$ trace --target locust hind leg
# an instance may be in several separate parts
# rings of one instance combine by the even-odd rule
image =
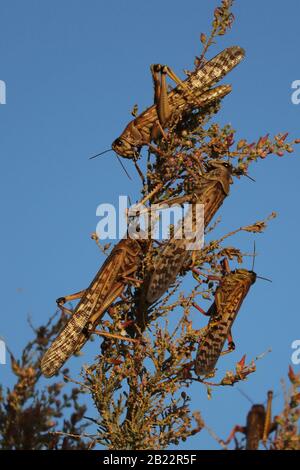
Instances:
[[[268,397],[266,415],[265,421],[263,434],[263,438],[262,440],[264,445],[266,444],[268,437],[272,432],[277,430],[277,422],[275,421],[272,422],[272,407],[273,393],[272,391],[268,391]]]
[[[171,113],[168,101],[166,80],[165,73],[162,72],[163,66],[156,64],[151,66],[151,71],[153,80],[154,88],[154,104],[155,102],[158,117],[158,121],[154,124],[151,130],[151,141],[157,142],[162,136],[166,141],[167,139],[164,130]]]
[[[184,89],[186,89],[185,85],[169,67],[165,65],[155,64],[151,66],[151,70],[154,86],[154,102],[156,106],[158,118],[158,122],[153,125],[151,132],[151,140],[157,141],[162,135],[165,140],[167,140],[164,130],[167,126],[173,111],[169,103],[167,83],[166,82],[166,76],[168,75],[176,84],[180,86]]]
[[[231,442],[234,437],[235,439],[235,434],[238,432],[242,433],[246,435],[247,430],[246,427],[238,425],[236,425],[232,430],[227,440],[223,442],[225,446],[226,445],[227,445]]]
[[[102,317],[106,311],[111,305],[118,297],[122,296],[124,301],[123,293],[125,286],[129,283],[135,283],[139,285],[141,281],[130,276],[136,268],[131,268],[121,273],[116,280],[115,286],[111,288],[111,290],[109,294],[102,303],[100,308],[91,315],[89,322],[88,329],[93,329],[99,322]]]
[[[235,349],[235,344],[233,340],[231,330],[230,330],[227,337],[228,347],[226,350],[221,353],[221,355],[225,355],[234,351]]]
[[[56,302],[61,311],[64,313],[71,315],[73,314],[73,311],[65,307],[64,304],[73,300],[76,300],[82,298],[86,292],[86,289],[83,290],[78,292],[67,296],[61,297],[56,300]]]

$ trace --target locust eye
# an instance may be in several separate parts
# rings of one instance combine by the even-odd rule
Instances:
[[[114,145],[121,146],[122,146],[122,142],[121,139],[117,139],[114,141]]]
[[[223,161],[221,162],[224,167],[227,168],[231,168],[231,164],[228,162]]]

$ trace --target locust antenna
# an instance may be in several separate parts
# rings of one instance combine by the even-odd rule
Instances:
[[[117,160],[118,160],[122,168],[129,179],[132,180],[132,179],[125,167],[120,158],[117,154],[116,157],[117,155]]]
[[[247,173],[242,170],[239,170],[238,168],[236,169],[234,174],[236,174],[238,176],[244,176],[251,180],[251,181],[255,182],[257,181],[253,178]]]
[[[269,282],[272,283],[272,280],[269,279],[264,277],[259,276],[255,276],[259,279],[261,279]]]
[[[253,405],[254,405],[254,403],[252,399],[241,389],[238,386],[237,389],[244,397],[245,398]]]
[[[256,243],[254,239],[254,243],[253,258],[252,267],[251,271],[254,272],[255,259],[256,255]]]
[[[93,159],[104,154],[108,152],[113,151],[113,149],[111,148],[109,149],[108,149],[104,151],[90,157],[89,158],[89,159]]]
[[[134,163],[136,169],[138,173],[140,178],[141,178],[143,184],[145,184],[145,179],[143,174],[137,162],[135,160]]]
[[[253,257],[252,270],[250,271],[254,272],[255,259],[256,255],[256,243],[254,239],[254,246]],[[256,278],[264,280],[269,282],[272,283],[272,280],[271,280],[267,278],[256,275]]]
[[[116,153],[117,158],[125,173],[130,180],[132,180],[131,176],[130,176],[125,167],[120,159],[120,158]],[[93,159],[104,154],[114,150],[111,148],[104,151],[90,157],[89,158],[89,159]]]
[[[244,177],[245,176],[249,179],[254,182],[255,182],[257,181],[246,173],[244,173]]]

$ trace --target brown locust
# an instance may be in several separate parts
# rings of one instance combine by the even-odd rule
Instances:
[[[155,259],[149,281],[144,283],[145,301],[150,305],[157,301],[166,291],[174,281],[184,266],[188,264],[192,258],[193,251],[188,249],[191,241],[184,238],[176,238],[176,232],[182,228],[180,224],[174,235],[161,250]],[[204,221],[201,228],[206,228],[228,195],[232,181],[231,172],[231,166],[225,162],[217,161],[210,161],[210,170],[200,176],[197,186],[194,190],[193,194],[183,196],[183,202],[190,201],[192,202],[189,212],[192,213],[194,204],[204,204]],[[175,200],[170,200],[170,204],[178,202],[178,198]]]
[[[228,352],[232,351],[235,347],[232,338],[231,329],[243,302],[248,293],[251,286],[255,283],[257,276],[253,271],[249,271],[245,269],[238,269],[230,272],[227,261],[224,265],[227,270],[222,277],[215,293],[215,299],[207,313],[210,318],[204,338],[201,339],[198,348],[195,364],[195,371],[197,375],[208,375],[213,371],[218,360],[222,352],[226,339],[228,339]]]
[[[139,239],[127,238],[121,240],[114,248],[96,275],[89,287],[85,290],[75,294],[58,299],[57,302],[62,310],[67,310],[62,306],[68,301],[80,298],[80,300],[73,312],[68,311],[71,315],[71,317],[45,354],[42,359],[41,364],[42,373],[47,377],[55,375],[71,355],[79,351],[89,338],[95,327],[100,321],[106,311],[111,305],[122,293],[125,287],[132,279],[127,278],[136,273],[140,265],[147,243]]]
[[[122,133],[112,144],[112,149],[120,156],[127,158],[136,160],[139,156],[142,145],[149,145],[152,140],[157,141],[161,136],[166,137],[164,133],[164,129],[170,126],[173,120],[196,109],[200,109],[209,104],[226,96],[231,90],[231,85],[222,85],[214,88],[210,88],[218,82],[240,62],[244,58],[245,52],[241,47],[233,46],[224,50],[201,67],[189,74],[185,81],[181,81],[169,67],[157,64],[151,66],[151,70],[154,83],[154,104],[133,120],[128,124]],[[178,84],[172,91],[168,92],[166,81],[167,75]]]

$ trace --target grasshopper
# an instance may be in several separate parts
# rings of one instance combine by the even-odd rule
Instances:
[[[262,404],[253,404],[247,416],[246,426],[235,426],[231,432],[228,438],[223,444],[228,445],[235,436],[236,432],[240,432],[246,435],[246,450],[257,450],[259,446],[259,442],[261,441],[265,444],[269,435],[276,430],[277,426],[276,420],[272,422],[272,413],[271,408],[272,404],[273,392],[268,390],[267,398],[267,408]]]
[[[133,120],[128,124],[122,134],[112,143],[112,149],[120,156],[127,158],[136,160],[139,156],[140,151],[143,145],[149,145],[152,140],[157,141],[157,139],[164,135],[164,129],[172,123],[174,117],[182,116],[186,112],[190,112],[195,109],[199,109],[227,95],[231,90],[231,85],[223,85],[211,89],[212,86],[219,81],[239,63],[244,57],[245,53],[243,49],[237,46],[233,46],[224,50],[205,64],[202,68],[199,68],[190,74],[186,80],[181,81],[169,67],[157,64],[151,66],[151,70],[154,83],[154,104]],[[173,90],[168,93],[166,82],[166,74],[178,85]]]
[[[69,357],[81,349],[107,310],[111,305],[122,293],[126,284],[134,279],[128,277],[134,275],[137,271],[140,265],[143,253],[147,245],[145,240],[129,238],[124,238],[114,248],[104,263],[87,289],[71,295],[57,299],[57,304],[62,310],[72,314],[70,319],[54,341],[43,357],[41,363],[41,368],[42,372],[46,377],[50,377],[56,374]],[[68,310],[63,305],[68,301],[81,298],[81,299],[73,312]]]
[[[188,244],[191,240],[176,238],[176,229],[174,237],[169,240],[155,261],[149,281],[145,283],[146,289],[145,299],[148,304],[152,304],[157,301],[175,280],[182,268],[191,260],[193,251],[188,249]],[[195,202],[198,204],[204,204],[204,228],[207,227],[213,217],[222,204],[229,192],[232,181],[231,175],[232,171],[231,166],[225,162],[215,161],[210,161],[211,169],[200,177],[197,186],[194,191],[194,194],[183,196],[184,202],[189,201]],[[175,199],[171,199],[168,203],[178,203],[179,198]],[[193,210],[193,203],[192,206],[189,211]]]
[[[210,318],[208,325],[207,332],[199,345],[195,363],[195,372],[199,375],[207,375],[212,372],[221,354],[234,350],[235,346],[232,339],[231,329],[240,308],[251,287],[255,283],[257,276],[253,270],[239,269],[230,272],[227,260],[224,260],[222,265],[225,272],[220,281],[220,283],[216,290],[214,303],[212,304],[207,313]],[[228,350],[222,353],[226,339],[228,339]]]

